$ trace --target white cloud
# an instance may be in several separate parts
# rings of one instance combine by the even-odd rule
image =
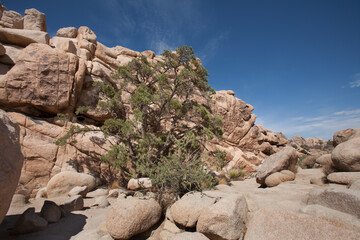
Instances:
[[[360,73],[358,73],[353,76],[353,77],[355,80],[349,83],[349,84],[351,88],[360,87]]]
[[[333,134],[337,131],[349,128],[360,128],[360,109],[355,109],[353,110],[347,110],[334,112],[324,116],[304,117],[303,116],[291,118],[290,120],[284,119],[280,121],[274,117],[270,116],[259,118],[257,120],[257,124],[261,124],[265,127],[274,131],[279,131],[284,133],[289,138],[298,134],[306,138],[309,137],[320,137],[326,140],[331,139]]]

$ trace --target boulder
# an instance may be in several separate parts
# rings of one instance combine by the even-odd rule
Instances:
[[[63,217],[64,217],[71,213],[73,211],[82,210],[84,206],[84,201],[82,196],[81,195],[77,195],[72,197],[71,197],[64,200],[63,202],[64,203],[60,205],[62,218]]]
[[[45,32],[33,30],[13,29],[4,28],[0,28],[0,41],[4,43],[7,43],[17,45],[23,47],[25,47],[32,43],[36,43],[49,44],[49,34]]]
[[[50,39],[50,45],[54,47],[62,50],[69,53],[77,54],[77,50],[76,46],[77,42],[76,39],[71,38],[59,37],[57,36]]]
[[[117,61],[117,56],[115,51],[111,48],[109,48],[102,44],[98,42],[96,47],[95,56],[103,61],[108,64],[112,66],[117,68],[121,65],[119,61]]]
[[[360,233],[356,231],[349,230],[343,227],[325,220],[320,217],[297,213],[289,210],[273,209],[263,208],[255,213],[247,225],[247,231],[244,240],[275,239],[314,239],[318,240],[341,239],[359,239]]]
[[[141,55],[145,56],[146,58],[153,59],[155,57],[155,53],[154,52],[150,50],[146,50],[146,51],[141,52]]]
[[[92,176],[87,174],[74,172],[75,171],[65,171],[57,174],[51,178],[47,185],[47,192],[48,198],[59,197],[64,196],[68,196],[68,194],[74,187],[79,186],[87,186],[88,190],[90,190],[90,191],[96,187],[96,179]]]
[[[56,35],[57,37],[72,38],[76,38],[78,33],[78,30],[74,27],[64,27],[66,28],[62,28],[57,31]]]
[[[51,201],[47,200],[45,200],[43,205],[41,209],[40,215],[46,220],[50,223],[54,223],[60,220],[61,216],[61,208],[55,203]]]
[[[332,165],[331,154],[324,154],[320,156],[315,160],[317,161],[314,161],[322,166],[328,165]]]
[[[14,11],[10,11],[6,10],[1,12],[3,13],[2,14],[0,22],[0,26],[4,27],[5,28],[19,29],[23,29],[23,20],[22,15]]]
[[[210,197],[202,193],[198,192],[191,192],[186,194],[179,200],[174,203],[171,207],[170,212],[173,219],[176,223],[181,225],[185,227],[195,227],[199,217],[202,210],[214,204],[217,198]]]
[[[354,215],[360,218],[360,192],[355,190],[338,188],[317,188],[310,191],[309,195],[308,204],[316,204],[320,205],[336,210]]]
[[[243,236],[246,230],[245,223],[248,210],[247,204],[246,200],[244,196],[239,194],[229,194],[222,198],[212,205],[205,208],[201,211],[196,227],[197,231],[202,233],[210,239],[242,239]]]
[[[82,195],[80,196],[85,197],[88,192],[88,187],[86,186],[77,186],[73,188],[73,190],[72,188],[68,194],[68,196],[73,197],[71,196]]]
[[[152,187],[152,182],[150,178],[141,178],[137,179],[131,178],[128,183],[127,188],[131,190],[143,189],[147,189]]]
[[[35,208],[28,208],[19,218],[12,229],[11,228],[11,233],[15,235],[16,234],[23,234],[38,231],[44,230],[47,227],[48,223],[46,220],[35,213]]]
[[[355,180],[357,181],[352,182],[350,186],[349,185],[349,189],[354,190],[358,190],[359,192],[360,188],[360,180]]]
[[[265,159],[263,163],[257,171],[256,176],[256,180],[259,184],[264,185],[265,183],[265,179],[270,175],[273,173],[278,172],[282,170],[289,170],[295,173],[296,171],[296,165],[298,158],[296,151],[294,148],[287,147],[277,153],[272,155],[266,159]]]
[[[355,130],[353,129],[344,129],[346,130],[341,130],[334,133],[333,138],[333,146],[335,147],[341,143],[345,142],[350,139],[350,138],[355,132]]]
[[[332,161],[336,169],[343,171],[355,172],[360,171],[360,137],[356,137],[358,138],[353,138],[336,146],[331,155]]]
[[[74,103],[71,102],[73,91],[76,84],[80,84],[75,81],[75,76],[77,68],[78,60],[76,56],[71,54],[67,54],[60,50],[54,49],[47,45],[38,43],[32,44],[23,50],[18,58],[17,63],[0,81],[0,103],[7,106],[18,107],[30,106],[34,108],[39,108],[43,111],[55,114],[70,108]],[[80,70],[85,71],[85,69]]]
[[[221,116],[224,122],[223,128],[224,130],[224,134],[223,136],[225,140],[233,144],[238,144],[243,137],[247,134],[250,129],[255,123],[256,117],[252,112],[254,108],[250,105],[239,99],[235,97],[233,91],[224,91],[217,91],[215,95],[212,96],[212,98],[216,103],[211,106],[213,113]]]
[[[266,177],[265,181],[265,185],[269,187],[273,187],[278,185],[283,182],[295,180],[295,174],[292,172],[288,170],[282,170],[281,172],[277,172],[273,173],[267,177]]]
[[[45,14],[33,8],[29,9],[26,9],[24,13],[24,29],[41,31],[46,32],[47,30],[46,22],[46,18]]]
[[[206,240],[210,239],[208,238],[203,234],[198,232],[182,232],[184,233],[179,233],[174,235],[174,236],[169,239],[171,240]]]
[[[106,196],[99,196],[95,198],[95,202],[90,206],[93,207],[104,208],[109,206],[110,205],[109,201],[108,201]]]
[[[5,47],[6,53],[6,54],[0,57],[0,63],[6,64],[9,65],[13,65],[16,63],[19,56],[23,48],[15,45],[7,44],[3,44],[4,49]]]
[[[22,156],[19,140],[19,133],[20,129],[16,122],[4,111],[0,109],[0,176],[0,187],[1,191],[0,206],[0,223],[1,223],[9,208],[11,201],[16,189],[20,176],[23,163],[23,154]]]
[[[360,172],[335,172],[328,175],[327,178],[329,182],[334,183],[348,185],[355,181],[360,179]]]
[[[97,39],[96,35],[95,34],[90,28],[83,26],[78,29],[77,41],[78,39],[78,46],[81,48],[88,50],[93,57],[94,54],[96,49]]]
[[[151,228],[155,224],[159,221],[162,212],[160,206],[154,199],[146,200],[132,198],[130,199],[126,199],[118,200],[111,208],[108,213],[106,220],[106,227],[109,233],[113,238],[118,239],[130,239],[131,237],[144,232]]]
[[[316,162],[317,156],[312,155],[305,157],[301,162],[301,168],[305,169],[305,168],[309,169],[307,168],[313,168]]]
[[[108,189],[100,188],[98,189],[94,190],[96,191],[88,192],[86,196],[86,197],[91,198],[93,198],[101,196],[107,196],[109,192],[109,190]]]

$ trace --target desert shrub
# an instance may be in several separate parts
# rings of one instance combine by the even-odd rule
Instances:
[[[239,168],[240,169],[231,169],[228,173],[230,179],[236,179],[240,177],[244,177],[245,174],[243,170]]]

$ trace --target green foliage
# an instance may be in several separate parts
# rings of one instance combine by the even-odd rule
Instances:
[[[198,190],[214,185],[214,180],[206,171],[200,157],[204,150],[203,143],[215,136],[221,137],[223,133],[221,117],[212,115],[208,104],[200,104],[194,100],[194,96],[200,97],[210,103],[210,95],[215,92],[210,86],[207,79],[208,73],[196,58],[191,47],[184,46],[179,48],[174,52],[165,50],[162,55],[164,62],[150,63],[144,55],[134,59],[125,66],[120,67],[113,77],[122,84],[119,89],[101,82],[94,83],[99,93],[99,106],[104,110],[111,113],[113,118],[106,120],[101,128],[105,135],[115,137],[117,141],[102,159],[121,170],[124,176],[131,177],[150,177],[158,191],[174,191],[180,194],[192,190]],[[61,144],[73,135],[82,131],[76,128],[70,130],[66,135],[57,141]],[[89,110],[83,107],[77,113],[82,113]],[[219,159],[223,157],[223,153],[217,152]],[[220,161],[219,167],[223,165]]]
[[[243,170],[242,172],[242,169],[238,168],[240,169],[231,169],[228,173],[230,179],[236,179],[240,177],[244,177],[245,174]]]
[[[75,112],[76,115],[78,115],[86,113],[89,109],[89,107],[87,106],[81,106],[77,108]]]
[[[302,148],[308,151],[310,150],[310,147],[308,145],[304,144],[300,146],[302,147],[300,148]]]
[[[224,166],[225,168],[226,163],[225,159],[226,155],[226,151],[216,150],[215,154],[216,160],[216,162],[217,170],[221,170]]]

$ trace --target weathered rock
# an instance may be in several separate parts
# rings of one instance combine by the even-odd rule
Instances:
[[[94,204],[91,205],[91,207],[105,208],[106,207],[110,205],[109,201],[108,201],[106,196],[99,196],[95,198],[95,200]]]
[[[332,173],[327,176],[328,181],[334,183],[348,185],[355,181],[360,179],[360,172],[335,172],[333,173]]]
[[[5,46],[4,48],[3,44],[0,43],[0,56],[1,56],[5,55],[6,51]]]
[[[0,62],[4,64],[13,65],[16,63],[21,51],[24,48],[15,45],[5,44],[3,44],[4,49],[5,47],[6,53],[6,54],[0,57]]]
[[[197,232],[185,232],[177,234],[170,238],[172,240],[207,240],[210,238],[207,238],[204,234]]]
[[[273,187],[278,185],[283,182],[295,180],[295,174],[292,172],[288,170],[282,170],[281,172],[277,172],[273,173],[267,177],[266,177],[265,181],[265,185],[269,187]]]
[[[214,204],[217,198],[210,197],[199,192],[192,192],[185,195],[179,200],[174,203],[171,207],[170,212],[175,222],[185,227],[195,227],[199,217],[203,209]]]
[[[344,129],[346,130],[341,130],[334,133],[333,136],[333,146],[335,147],[341,143],[345,142],[350,139],[350,138],[355,132],[355,130],[353,129]]]
[[[61,217],[61,210],[59,206],[55,203],[51,201],[47,200],[45,200],[40,213],[42,217],[50,223],[54,223],[58,221]]]
[[[65,200],[63,204],[60,205],[61,211],[61,213],[63,217],[68,215],[69,214],[73,211],[75,211],[83,209],[84,205],[84,201],[82,196],[80,195],[76,195]]]
[[[67,54],[60,50],[54,49],[47,45],[41,44],[31,44],[21,52],[16,65],[0,80],[0,101],[3,105],[15,107],[18,106],[30,106],[34,108],[39,108],[43,111],[49,112],[54,114],[65,110],[71,107],[71,102],[75,80],[75,76],[78,61],[75,55]]]
[[[320,164],[322,166],[328,165],[332,165],[331,154],[325,154],[323,155],[322,155],[316,159],[316,163]]]
[[[319,205],[308,205],[301,208],[299,212],[319,217],[328,221],[329,221],[335,225],[338,226],[349,229],[350,230],[355,230],[359,232],[360,232],[360,222],[358,218],[352,215],[348,214]]]
[[[47,198],[47,196],[46,187],[42,188],[37,191],[35,199],[43,198]]]
[[[126,56],[133,57],[137,57],[141,54],[140,53],[124,47],[120,46],[117,46],[112,48],[116,53],[117,56],[121,55]]]
[[[343,171],[347,171],[354,172],[360,171],[360,137],[356,138],[353,138],[336,146],[334,150],[332,152],[331,157],[334,165],[336,169]]]
[[[298,157],[296,152],[295,149],[287,147],[288,148],[285,148],[279,152],[268,157],[257,171],[256,176],[256,181],[260,184],[264,185],[265,184],[265,180],[270,174],[281,171],[282,170],[289,170],[295,173],[296,171],[296,165]]]
[[[228,195],[224,197],[219,200],[214,204],[203,209],[200,214],[196,227],[197,231],[202,233],[210,239],[242,239],[245,231],[245,223],[248,210],[246,200],[244,196],[239,194],[235,195]]]
[[[95,56],[103,61],[108,64],[117,68],[122,64],[118,61],[117,62],[117,57],[116,53],[113,49],[109,48],[98,42],[96,47]]]
[[[46,32],[47,30],[46,22],[46,18],[45,14],[33,8],[29,9],[26,9],[24,15],[24,29],[33,30],[42,31]]]
[[[153,59],[155,57],[155,53],[154,52],[150,50],[146,50],[146,51],[141,52],[141,55],[145,56],[146,58]]]
[[[349,189],[333,188],[318,188],[312,190],[309,194],[308,204],[317,204],[343,212],[348,213],[354,215],[358,217],[360,216],[360,192],[353,190]]]
[[[316,163],[317,156],[311,155],[309,156],[308,156],[302,160],[301,165],[302,168],[313,168],[315,163]]]
[[[62,50],[69,53],[77,54],[77,50],[76,46],[77,42],[76,39],[71,38],[59,37],[56,36],[56,37],[51,38],[50,43],[50,45],[54,47]]]
[[[23,20],[22,15],[14,11],[10,11],[6,10],[2,12],[2,14],[0,22],[0,26],[7,28],[20,29],[24,28],[23,27]]]
[[[143,189],[147,189],[152,187],[152,182],[150,178],[141,178],[137,179],[131,178],[128,183],[127,188],[131,190]]]
[[[50,180],[47,185],[47,194],[49,198],[64,196],[68,196],[68,194],[74,187],[79,186],[87,186],[88,190],[90,190],[90,191],[96,187],[96,179],[92,176],[87,174],[74,172],[75,171],[65,171],[57,174],[53,177]]]
[[[60,37],[69,38],[76,38],[78,33],[77,29],[74,27],[64,27],[66,28],[62,28],[57,31],[56,36]]]
[[[113,238],[118,239],[128,239],[137,234],[142,233],[146,231],[159,221],[161,214],[161,208],[159,204],[154,200],[144,200],[133,198],[129,199],[118,200],[113,206],[110,210],[107,216],[106,223],[106,227],[109,233]]]
[[[212,96],[212,99],[217,103],[212,105],[212,110],[214,114],[219,114],[222,118],[224,122],[223,128],[225,132],[223,136],[225,140],[233,144],[238,144],[240,141],[247,133],[254,124],[256,117],[252,112],[254,108],[250,105],[239,99],[235,97],[233,91],[217,91],[215,95]]]
[[[45,32],[33,30],[13,29],[4,28],[0,28],[0,41],[4,43],[7,43],[25,47],[32,43],[38,43],[49,44],[49,34]]]
[[[301,214],[286,210],[274,209],[268,209],[264,208],[256,212],[247,225],[247,231],[244,239],[247,240],[272,239],[315,239],[319,240],[338,239],[358,239],[360,236],[359,232],[352,231],[325,220],[319,217],[303,214]]]
[[[88,187],[86,186],[77,186],[73,188],[73,190],[72,188],[68,194],[68,196],[73,197],[71,196],[82,195],[80,196],[85,197],[88,192]]]
[[[310,179],[310,184],[318,185],[319,186],[323,186],[325,183],[325,178],[323,177],[314,177]]]
[[[13,234],[21,234],[33,232],[37,231],[41,231],[47,227],[48,223],[45,219],[39,216],[35,213],[35,208],[29,208],[21,215],[11,230],[12,235]]]
[[[89,51],[91,55],[94,55],[96,48],[96,43],[97,38],[95,34],[90,28],[83,26],[78,29],[78,33],[77,37],[78,41],[78,46],[81,48],[83,48]]]
[[[109,192],[109,190],[107,189],[100,188],[98,189],[94,190],[96,191],[88,192],[86,195],[86,197],[90,197],[93,198],[101,196],[107,196]]]
[[[117,198],[119,195],[119,189],[110,189],[108,194],[107,198]]]
[[[357,181],[352,182],[349,188],[349,189],[354,190],[360,190],[360,180],[355,180]]]
[[[18,183],[23,163],[23,156],[21,152],[19,141],[19,127],[17,124],[7,113],[0,109],[0,187],[1,191],[0,206],[0,223],[1,223],[8,210],[14,193],[15,193],[16,187]]]

